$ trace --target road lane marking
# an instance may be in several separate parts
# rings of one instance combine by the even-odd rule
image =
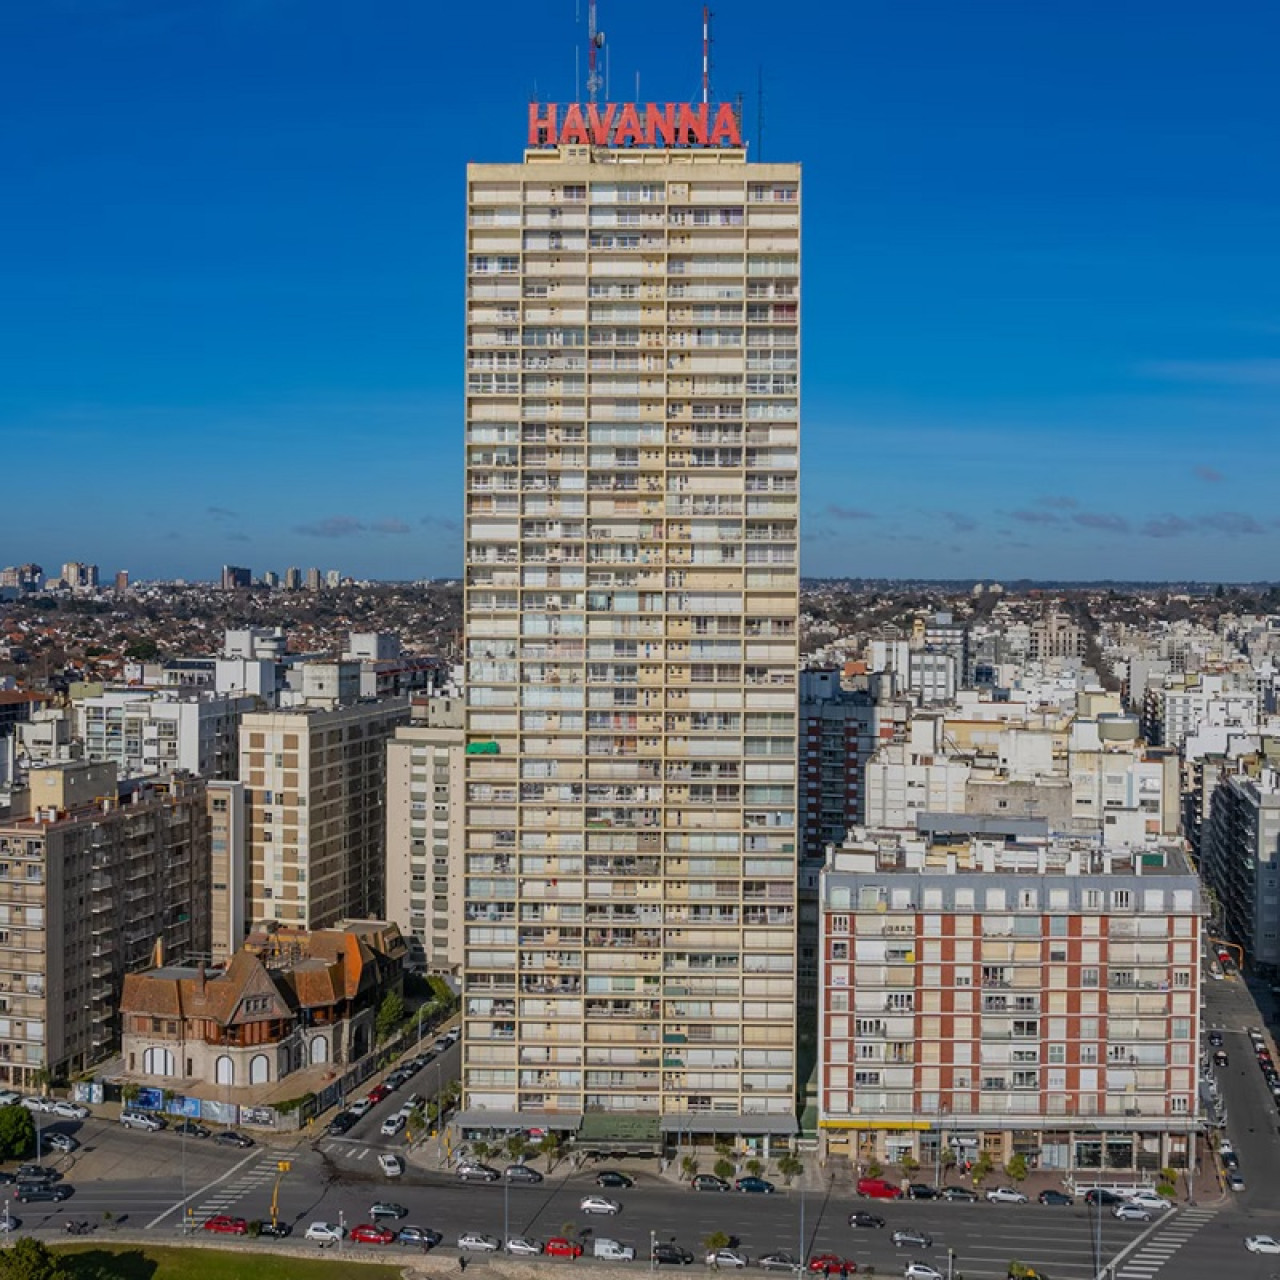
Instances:
[[[249,1162],[261,1158],[263,1153],[258,1150],[247,1155],[219,1177],[202,1186],[188,1196],[176,1202],[146,1225],[144,1229],[152,1229],[173,1213],[200,1197],[208,1195],[210,1189],[219,1185],[236,1173]]]

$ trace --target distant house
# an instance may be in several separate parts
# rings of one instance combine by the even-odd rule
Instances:
[[[273,1084],[302,1068],[356,1061],[373,1048],[376,1011],[387,992],[401,989],[405,945],[396,925],[378,921],[347,922],[330,929],[309,932],[278,926],[274,921],[258,926],[224,970],[188,965],[166,965],[126,976],[121,1004],[122,1046],[127,1074],[137,1082],[166,1088],[193,1087],[202,1084],[238,1087]]]

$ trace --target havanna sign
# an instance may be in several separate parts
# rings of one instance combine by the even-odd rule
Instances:
[[[529,147],[575,144],[616,147],[635,146],[675,146],[742,147],[739,119],[730,103],[720,103],[713,111],[709,104],[645,103],[568,104],[561,109],[561,104],[529,103]]]

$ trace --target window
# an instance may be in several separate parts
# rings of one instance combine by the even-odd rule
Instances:
[[[863,1070],[859,1070],[854,1072],[854,1081],[855,1087],[860,1086],[879,1086],[881,1082],[881,1072],[877,1071]]]
[[[1081,986],[1086,987],[1097,987],[1099,983],[1099,969],[1094,967],[1081,968],[1080,975]]]
[[[1170,1097],[1170,1110],[1172,1114],[1179,1115],[1183,1115],[1188,1114],[1188,1100],[1186,1096],[1181,1096],[1175,1095]]]
[[[849,916],[845,914],[834,914],[830,917],[832,933],[843,933],[847,934],[849,931]]]
[[[1119,889],[1111,891],[1111,911],[1128,911],[1132,909],[1132,892],[1126,889]]]
[[[833,941],[831,945],[831,955],[833,960],[838,960],[847,961],[849,958],[849,944],[845,941]]]
[[[1066,1062],[1066,1048],[1065,1044],[1050,1044],[1048,1047],[1048,1062],[1052,1064],[1062,1064]]]

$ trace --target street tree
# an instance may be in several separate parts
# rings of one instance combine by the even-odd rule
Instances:
[[[35,1139],[35,1124],[33,1114],[26,1108],[17,1104],[0,1107],[0,1158],[13,1159],[25,1157],[33,1150]]]

